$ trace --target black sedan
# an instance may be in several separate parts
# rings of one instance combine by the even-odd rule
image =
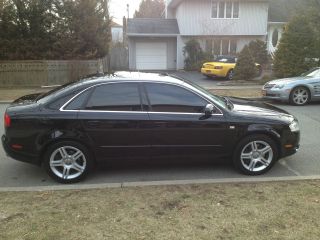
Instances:
[[[130,73],[121,73],[117,75],[83,80],[65,85],[45,94],[24,96],[11,104],[7,109],[4,117],[5,133],[2,137],[2,144],[8,155],[17,160],[44,166],[49,175],[59,182],[66,183],[76,182],[84,178],[93,166],[100,162],[115,159],[119,161],[130,158],[152,159],[187,156],[232,160],[236,168],[245,174],[256,175],[267,172],[277,160],[295,153],[299,147],[300,134],[298,121],[293,116],[282,110],[271,105],[244,99],[229,98],[216,96],[193,84],[173,77],[154,74]]]

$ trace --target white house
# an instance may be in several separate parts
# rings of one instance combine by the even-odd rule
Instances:
[[[211,52],[216,55],[232,55],[242,50],[243,47],[251,41],[257,39],[265,41],[269,39],[272,43],[272,38],[268,37],[268,32],[273,33],[274,29],[278,29],[278,36],[281,36],[281,31],[282,27],[281,23],[273,23],[269,26],[268,19],[268,14],[269,4],[267,0],[168,0],[165,19],[128,19],[128,26],[127,33],[129,48],[129,68],[132,70],[169,70],[182,69],[184,66],[184,60],[183,49],[187,41],[193,38],[198,40],[203,50]],[[274,51],[276,46],[268,44],[268,51]]]
[[[111,22],[111,30],[112,42],[114,43],[123,42],[123,27],[121,25],[114,22]]]

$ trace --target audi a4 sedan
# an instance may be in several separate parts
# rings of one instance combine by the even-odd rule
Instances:
[[[306,104],[312,101],[320,101],[320,67],[314,68],[298,77],[279,79],[270,81],[264,85],[262,90],[262,94],[265,99],[278,100],[291,103],[293,105],[301,106]]]
[[[5,133],[2,137],[2,144],[8,155],[17,160],[43,166],[51,177],[60,183],[70,183],[82,180],[95,165],[110,160],[122,161],[126,159],[154,159],[193,157],[199,159],[205,156],[213,160],[220,159],[231,161],[238,170],[247,175],[257,175],[267,172],[278,159],[294,154],[299,148],[300,129],[297,119],[286,112],[271,105],[249,100],[216,96],[193,84],[174,77],[155,74],[120,72],[113,76],[82,80],[62,86],[48,93],[28,95],[14,101],[7,109],[4,116]]]

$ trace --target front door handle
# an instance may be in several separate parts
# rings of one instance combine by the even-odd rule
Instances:
[[[167,126],[167,122],[154,122],[154,126],[157,127],[158,127],[162,128]]]
[[[87,123],[89,127],[96,127],[100,125],[101,123],[101,121],[97,121],[93,120],[95,121],[88,121]]]

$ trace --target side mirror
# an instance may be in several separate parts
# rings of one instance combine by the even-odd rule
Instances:
[[[213,114],[214,110],[214,106],[211,104],[207,104],[205,107],[204,114],[205,112],[205,116],[211,116]]]

